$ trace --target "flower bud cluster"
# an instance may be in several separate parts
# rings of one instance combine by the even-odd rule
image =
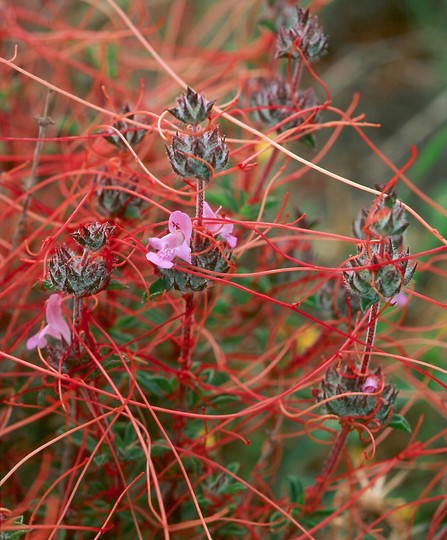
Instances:
[[[208,278],[180,271],[174,268],[166,269],[159,266],[157,270],[162,278],[167,291],[174,289],[184,293],[201,291],[207,288],[209,282]],[[209,239],[205,239],[202,243],[201,248],[201,253],[194,257],[195,266],[199,269],[204,269],[212,272],[225,273],[229,270],[229,263],[232,254],[232,250],[226,247],[222,249],[215,247]]]
[[[395,251],[391,241],[387,245],[375,244],[369,245],[370,254],[367,245],[358,248],[358,256],[352,259],[348,264],[349,270],[343,273],[345,284],[350,292],[360,297],[362,309],[365,310],[381,300],[391,298],[400,292],[401,288],[410,282],[416,269],[416,264],[409,261],[409,249],[404,253]]]
[[[360,239],[373,239],[390,238],[394,247],[401,247],[403,240],[403,234],[410,223],[406,220],[406,213],[403,206],[396,196],[395,192],[388,194],[383,194],[378,203],[373,204],[370,209],[362,209],[358,217],[354,220],[353,229],[355,236]]]
[[[281,75],[270,80],[263,78],[258,80],[259,88],[253,95],[252,99],[253,104],[256,108],[255,115],[257,119],[271,127],[275,126],[276,132],[281,133],[289,129],[297,127],[305,121],[310,119],[317,120],[314,110],[318,103],[314,90],[310,88],[304,90],[292,89],[288,81]],[[301,111],[306,111],[305,115]]]
[[[277,33],[275,58],[286,58],[289,62],[287,79],[281,73],[268,79],[262,78],[250,82],[251,102],[256,118],[261,122],[281,133],[300,126],[304,123],[308,124],[317,121],[318,101],[312,88],[300,89],[301,76],[305,65],[305,60],[310,61],[316,60],[325,52],[327,45],[327,38],[318,26],[316,17],[310,16],[309,11],[298,7],[294,11],[290,5],[279,3],[271,6],[273,20],[267,25]],[[300,141],[315,147],[315,140],[312,133],[303,133]]]
[[[214,173],[223,170],[228,162],[229,152],[228,148],[225,142],[225,137],[221,137],[217,127],[213,130],[204,132],[197,136],[178,134],[173,137],[171,145],[166,146],[169,159],[174,172],[185,178],[192,177],[209,183]]]
[[[142,140],[146,134],[147,130],[145,129],[139,128],[127,122],[126,119],[121,119],[113,123],[113,127],[120,132],[125,139],[132,148],[136,147]],[[109,130],[105,138],[110,143],[120,149],[126,149],[126,145],[118,134],[114,130]],[[125,115],[128,120],[134,120],[134,115],[130,114],[130,108],[128,104],[125,104],[121,111],[122,114]]]
[[[83,252],[80,254],[65,246],[58,246],[48,265],[48,278],[51,286],[59,292],[68,293],[80,298],[97,294],[107,286],[110,280],[112,268],[111,260],[105,249],[115,228],[107,223],[102,224],[93,223],[82,227],[72,235],[79,244],[83,246]]]
[[[209,101],[201,94],[195,92],[188,86],[185,94],[177,98],[177,106],[167,110],[177,119],[186,124],[195,125],[199,124],[208,118],[215,101],[215,100]]]
[[[351,297],[346,287],[338,280],[330,280],[325,283],[317,292],[316,298],[319,310],[319,311],[325,319],[340,319],[351,315],[351,317],[360,310],[360,306],[359,297],[355,295]]]
[[[299,50],[309,62],[319,59],[325,52],[327,48],[328,38],[322,31],[315,16],[310,16],[308,9],[297,7],[297,16],[291,27],[283,27],[279,29],[276,46],[276,58],[293,58],[298,60],[302,59]]]
[[[125,214],[127,207],[140,208],[142,201],[140,198],[132,195],[123,189],[137,193],[135,186],[139,180],[135,177],[130,178],[129,183],[122,180],[101,174],[97,177],[96,182],[98,188],[96,189],[97,203],[100,212],[104,215],[111,218],[121,217]]]
[[[95,222],[84,226],[83,224],[80,229],[72,233],[72,237],[83,247],[87,250],[93,252],[99,251],[108,243],[115,228],[115,226],[108,223],[101,223]]]
[[[393,406],[397,396],[398,392],[393,384],[383,384],[384,378],[380,368],[378,368],[364,376],[359,376],[348,364],[344,363],[337,367],[328,369],[320,386],[314,393],[317,402],[324,402],[324,407],[327,413],[338,417],[344,420],[359,423],[373,427],[382,427],[386,425],[392,416]]]

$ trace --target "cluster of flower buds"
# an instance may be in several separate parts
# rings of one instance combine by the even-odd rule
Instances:
[[[355,236],[360,239],[378,239],[389,238],[396,249],[402,246],[404,232],[410,223],[406,220],[406,213],[403,206],[396,196],[394,191],[388,194],[383,194],[379,200],[368,209],[362,209],[358,217],[354,220],[353,229]]]
[[[93,223],[81,226],[81,228],[74,232],[72,236],[77,242],[80,245],[85,249],[92,252],[97,252],[103,249],[110,240],[110,238],[115,228],[115,226],[108,223],[103,223],[93,222]]]
[[[104,215],[111,218],[121,217],[125,214],[127,209],[131,207],[138,210],[141,205],[142,200],[138,197],[132,195],[127,191],[132,191],[137,195],[136,186],[138,182],[137,176],[130,178],[128,183],[117,178],[101,174],[96,179],[97,188],[95,192],[97,199],[97,204],[100,212]]]
[[[203,132],[197,136],[178,134],[173,137],[171,144],[166,147],[169,159],[174,172],[185,178],[195,178],[209,183],[214,173],[223,170],[228,162],[229,152],[228,148],[225,142],[225,137],[221,137],[217,127],[213,130]]]
[[[138,127],[126,121],[127,119],[132,121],[135,117],[134,114],[130,114],[130,108],[128,104],[125,104],[121,111],[122,115],[126,116],[126,119],[121,119],[113,123],[113,128],[120,132],[129,145],[133,148],[137,146],[142,140],[146,134],[147,130]],[[113,130],[109,130],[105,137],[106,140],[115,146],[120,149],[125,149],[126,145],[120,136]]]
[[[327,413],[349,422],[361,423],[373,428],[377,428],[385,426],[391,418],[393,408],[398,392],[393,384],[384,384],[384,377],[379,367],[366,375],[357,374],[346,362],[335,368],[329,368],[319,388],[314,391],[314,396],[318,402],[324,402],[324,407]]]
[[[67,293],[79,297],[84,297],[93,295],[98,293],[106,287],[110,279],[111,270],[110,265],[107,260],[102,257],[97,257],[78,255],[64,246],[61,246],[56,249],[56,254],[49,260],[48,276],[52,286],[58,291]]]
[[[268,0],[264,5],[263,14],[260,19],[260,24],[266,27],[276,33],[281,27],[292,27],[296,19],[296,5],[290,4],[283,0],[278,1]]]
[[[187,87],[186,93],[177,98],[177,106],[169,109],[168,110],[171,114],[180,121],[190,125],[196,125],[208,119],[213,106],[216,100],[208,100],[201,94],[195,92],[189,87]]]
[[[114,227],[107,223],[93,223],[83,227],[71,235],[84,248],[81,255],[65,246],[59,246],[49,262],[48,271],[48,278],[50,283],[57,291],[71,294],[77,297],[84,297],[93,295],[98,293],[108,285],[111,276],[112,266],[109,254],[100,255],[108,243]]]
[[[404,286],[408,285],[412,278],[417,265],[409,260],[409,248],[406,253],[396,251],[391,241],[386,244],[366,244],[358,249],[358,255],[349,261],[348,266],[351,269],[344,272],[345,284],[350,292],[359,296],[362,309],[365,310],[381,300],[389,299],[397,295]]]
[[[309,61],[317,60],[327,49],[328,38],[322,31],[315,16],[310,16],[308,8],[307,10],[297,6],[296,11],[297,16],[292,25],[280,28],[277,39],[276,48],[276,58],[288,58],[301,59],[301,53]]]
[[[330,280],[325,283],[318,291],[316,296],[319,312],[326,319],[343,319],[350,315],[351,317],[360,310],[360,306],[359,297],[355,295],[351,297],[346,287],[338,280]]]
[[[205,239],[201,245],[201,253],[194,257],[195,266],[199,269],[220,273],[226,273],[229,268],[229,262],[233,251],[227,247],[220,249],[216,247],[209,239]],[[201,291],[208,287],[209,281],[207,277],[200,276],[180,271],[174,268],[167,269],[158,266],[158,272],[162,277],[166,290],[170,290],[174,289],[184,293]]]
[[[256,107],[255,114],[258,120],[266,124],[271,127],[275,127],[277,132],[281,133],[289,129],[297,127],[307,120],[316,121],[315,109],[318,103],[314,90],[310,88],[303,90],[296,89],[292,90],[288,81],[284,77],[280,76],[272,79],[261,78],[257,81],[259,89],[254,92],[252,98],[253,106]]]

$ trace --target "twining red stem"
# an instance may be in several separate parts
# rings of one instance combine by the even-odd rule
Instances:
[[[323,495],[325,486],[329,478],[335,470],[338,464],[344,447],[350,430],[347,425],[343,425],[342,429],[338,435],[329,455],[326,460],[321,473],[317,478],[315,483],[309,490],[306,503],[306,508],[308,512],[312,512],[317,509]]]
[[[264,169],[261,177],[255,190],[253,195],[248,202],[253,203],[259,201],[265,183],[278,156],[279,152],[278,148],[273,148],[270,155],[269,159]]]
[[[183,324],[182,346],[179,361],[182,371],[188,371],[191,366],[191,354],[193,346],[192,332],[193,320],[195,303],[193,293],[184,294],[185,308]]]

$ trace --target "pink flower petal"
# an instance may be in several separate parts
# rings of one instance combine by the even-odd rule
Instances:
[[[26,345],[27,350],[31,350],[37,347],[42,348],[43,348],[47,345],[47,341],[45,337],[46,334],[48,329],[48,325],[36,334],[27,340]]]
[[[47,302],[46,313],[46,317],[48,325],[48,334],[58,339],[64,338],[67,343],[70,343],[71,333],[70,328],[63,316],[62,311],[62,297],[58,294],[52,294]]]
[[[147,260],[160,267],[168,269],[173,267],[173,258],[178,257],[191,264],[191,254],[190,241],[192,233],[192,225],[191,218],[186,214],[180,211],[174,211],[169,218],[168,227],[170,232],[161,238],[153,237],[148,239],[149,246],[159,251],[156,253],[150,252],[146,254]]]
[[[27,350],[31,350],[37,347],[44,348],[48,343],[46,337],[48,335],[60,340],[64,339],[66,343],[70,343],[71,337],[71,333],[70,328],[63,316],[62,311],[62,297],[58,294],[53,294],[48,298],[46,309],[46,313],[47,325],[39,332],[27,340],[26,345]]]
[[[177,247],[175,251],[176,256],[177,256],[183,260],[191,264],[192,261],[191,256],[191,248],[188,244],[184,243]]]
[[[361,387],[361,391],[367,393],[376,393],[379,387],[379,382],[376,378],[372,377],[367,377],[366,381],[365,382]]]
[[[228,223],[213,223],[206,220],[216,220],[220,219],[218,215],[221,209],[221,207],[214,213],[208,203],[204,201],[204,205],[203,214],[204,218],[203,224],[205,228],[211,235],[215,236],[220,235],[227,243],[232,250],[236,246],[237,242],[237,239],[232,233],[235,225]]]
[[[192,232],[192,222],[190,217],[186,213],[179,211],[174,211],[170,216],[168,223],[168,228],[171,233],[175,233],[179,231],[183,234],[186,242],[189,243],[191,238]]]
[[[171,260],[167,257],[161,257],[158,253],[150,252],[146,254],[147,261],[148,260],[157,266],[161,268],[168,269],[173,267],[174,266],[172,262],[171,262],[174,257],[174,254]]]

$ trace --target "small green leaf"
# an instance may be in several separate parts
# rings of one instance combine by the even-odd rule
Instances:
[[[235,401],[240,402],[240,397],[236,395],[230,394],[221,394],[211,398],[210,402],[214,405],[226,403],[235,402]]]
[[[42,288],[46,291],[54,291],[55,289],[55,288],[51,282],[47,280],[42,280],[42,281],[37,283],[37,285],[41,285]]]
[[[270,31],[276,34],[277,30],[274,23],[272,21],[265,19],[258,21],[258,25],[265,28]]]
[[[302,308],[304,305],[305,307],[314,308],[318,308],[319,306],[318,300],[316,294],[312,294],[314,295],[309,296],[305,301],[300,304]]]
[[[361,308],[364,312],[377,302],[377,299],[373,298],[362,297],[360,301]]]
[[[116,280],[111,280],[105,289],[106,290],[122,290],[127,288],[127,286]]]
[[[238,474],[237,473],[240,467],[240,463],[238,462],[231,462],[227,467],[228,471],[229,471],[234,474]]]
[[[116,78],[118,73],[117,62],[117,46],[110,42],[107,46],[106,51],[107,57],[108,75],[112,80]]]
[[[301,481],[297,476],[289,475],[287,479],[289,484],[288,489],[289,487],[289,499],[291,503],[302,505],[304,504],[304,487]]]
[[[154,282],[149,286],[150,298],[151,300],[159,296],[164,292],[166,291],[166,286],[165,282],[161,277]]]
[[[305,134],[307,135],[303,135],[299,140],[300,142],[309,147],[312,149],[315,149],[316,147],[316,140],[314,135],[312,134]]]
[[[396,414],[394,414],[389,424],[389,427],[408,433],[412,433],[412,429],[409,423],[403,416]]]

